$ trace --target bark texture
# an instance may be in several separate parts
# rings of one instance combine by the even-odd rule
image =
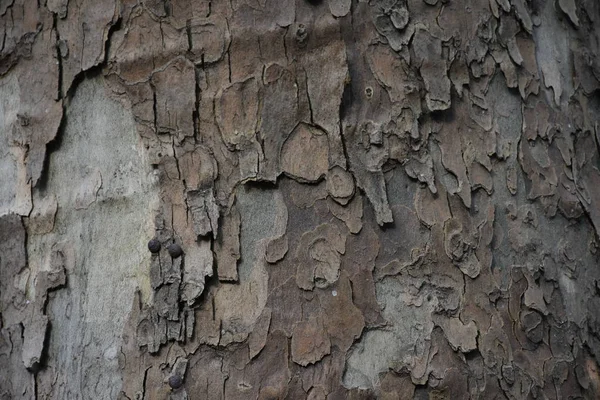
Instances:
[[[591,0],[0,0],[0,399],[8,399],[559,399],[600,398],[600,2]]]

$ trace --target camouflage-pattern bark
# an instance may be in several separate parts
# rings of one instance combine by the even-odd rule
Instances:
[[[0,0],[0,398],[5,399],[526,399],[600,398],[600,4],[595,0],[145,0]]]

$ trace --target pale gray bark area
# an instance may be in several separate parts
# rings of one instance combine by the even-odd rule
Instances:
[[[132,115],[117,102],[108,97],[100,77],[83,81],[77,88],[67,110],[59,144],[49,158],[47,182],[34,198],[33,215],[37,215],[37,205],[49,198],[61,207],[40,211],[40,218],[48,218],[48,228],[37,232],[29,230],[27,245],[29,275],[33,277],[50,268],[52,254],[58,253],[67,276],[66,286],[50,295],[46,311],[52,325],[47,344],[47,365],[38,374],[38,395],[42,398],[117,398],[122,384],[119,363],[121,354],[122,334],[137,287],[148,279],[149,252],[140,250],[145,247],[147,237],[153,233],[153,210],[158,205],[157,182],[137,134]]]

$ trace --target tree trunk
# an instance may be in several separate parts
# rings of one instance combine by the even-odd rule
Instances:
[[[0,0],[1,41],[0,60],[0,399],[526,399],[600,398],[600,355],[600,4],[595,0],[37,0]]]

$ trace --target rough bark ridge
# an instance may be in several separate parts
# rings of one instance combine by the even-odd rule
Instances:
[[[0,398],[6,399],[347,399],[453,399],[595,398],[600,397],[600,241],[600,3],[594,0],[229,0],[1,0],[0,15]]]

